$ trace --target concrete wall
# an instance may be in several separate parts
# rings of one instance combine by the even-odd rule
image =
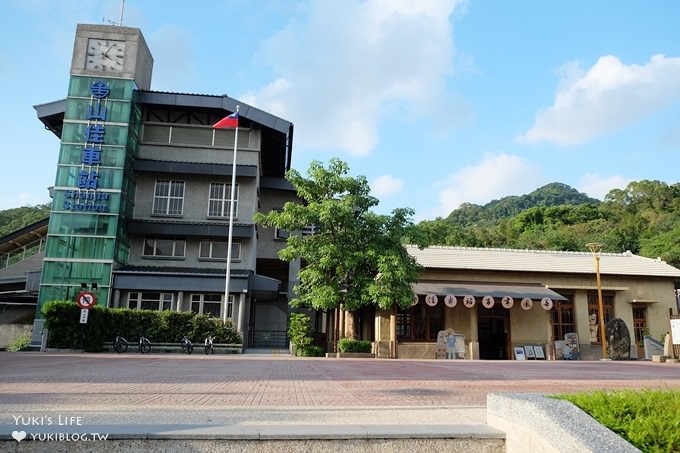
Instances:
[[[6,349],[10,343],[20,336],[25,335],[31,335],[33,327],[33,324],[0,324],[0,349]]]
[[[202,163],[233,165],[233,150],[208,147],[168,145],[157,145],[145,144],[140,147],[139,158],[160,161],[172,161]],[[259,166],[260,153],[256,146],[244,148],[239,146],[237,153],[237,164],[242,165]],[[259,131],[250,131],[239,128],[239,141],[250,142],[254,145],[258,144],[259,140]],[[233,138],[231,142],[233,145]]]
[[[140,174],[138,180],[134,213],[134,218],[156,220],[163,219],[187,222],[202,222],[217,221],[207,216],[208,208],[209,187],[211,182],[223,182],[214,177],[204,177],[196,175],[180,175],[176,176],[165,174]],[[144,237],[132,237],[129,264],[136,265],[172,265],[184,267],[190,267],[199,266],[209,268],[224,268],[224,262],[198,260],[200,238],[187,237],[186,257],[180,263],[173,259],[156,259],[142,256]],[[185,181],[183,212],[182,216],[156,216],[152,214],[155,185],[156,179],[169,179]],[[237,178],[238,194],[237,216],[235,222],[251,223],[257,208],[257,187],[255,178]],[[241,259],[233,263],[233,269],[255,269],[257,251],[255,238],[238,238],[233,239],[241,243]]]

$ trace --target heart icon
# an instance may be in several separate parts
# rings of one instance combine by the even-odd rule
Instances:
[[[21,442],[25,437],[26,439],[26,432],[22,430],[23,431],[14,431],[12,432],[12,436],[17,442]]]

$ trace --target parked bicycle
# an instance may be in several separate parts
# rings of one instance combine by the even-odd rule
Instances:
[[[113,344],[113,348],[116,353],[123,353],[127,351],[128,347],[128,343],[126,339],[122,337],[119,333],[117,333]]]
[[[204,345],[206,355],[215,353],[214,352],[213,341],[213,337],[212,335],[208,335],[208,336],[205,340],[205,347]]]
[[[141,332],[140,335],[138,349],[139,347],[139,352],[143,354],[148,353],[149,353],[151,349],[151,345],[150,341],[146,338],[143,332]]]
[[[193,345],[186,335],[184,335],[181,341],[181,347],[183,352],[189,355],[193,352]]]

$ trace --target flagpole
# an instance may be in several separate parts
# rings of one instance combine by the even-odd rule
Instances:
[[[226,323],[227,319],[227,310],[229,298],[231,261],[232,251],[233,225],[234,215],[236,174],[237,154],[238,130],[238,124],[235,129],[235,134],[233,154],[232,174],[231,183],[231,196],[229,211],[228,245],[227,256],[227,261],[225,283],[225,300],[223,316],[223,322]],[[239,107],[237,104],[236,108],[236,112],[238,115]]]

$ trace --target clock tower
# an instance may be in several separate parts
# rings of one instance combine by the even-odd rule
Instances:
[[[71,67],[71,76],[95,76],[134,80],[138,89],[145,90],[150,89],[153,59],[140,30],[135,28],[106,25],[99,25],[79,24],[77,28]]]
[[[134,101],[135,91],[150,89],[153,59],[140,30],[128,27],[79,24],[77,27],[61,136],[61,140],[38,303],[38,316],[42,317],[41,306],[51,300],[78,300],[79,294],[92,293],[102,305],[107,305],[111,295],[112,270],[127,263],[129,247],[125,226],[133,211],[135,186],[133,170],[138,148],[141,113]]]

